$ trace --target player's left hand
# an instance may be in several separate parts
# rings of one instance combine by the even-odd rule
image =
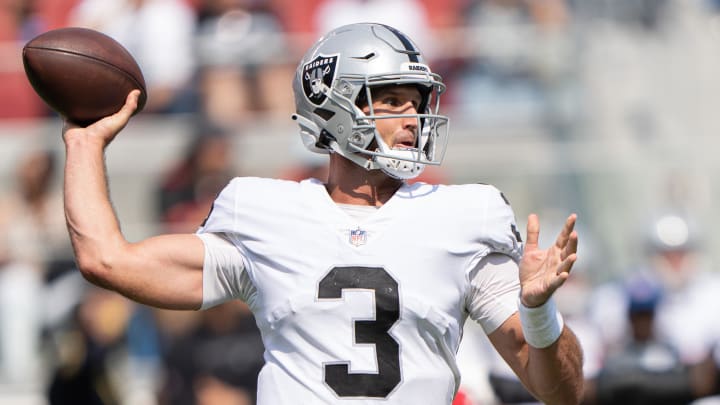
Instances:
[[[524,249],[524,253],[520,263],[521,302],[527,307],[536,307],[545,303],[552,295],[567,279],[577,256],[578,235],[574,228],[576,220],[576,215],[572,214],[568,217],[554,244],[545,250],[539,248],[538,243],[540,227],[537,215],[531,214],[528,218],[526,243]]]

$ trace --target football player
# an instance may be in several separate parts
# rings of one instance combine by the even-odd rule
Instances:
[[[130,243],[123,236],[108,196],[103,151],[130,118],[138,96],[132,91],[121,111],[84,129],[66,124],[64,132],[67,154],[65,183],[66,215],[79,269],[88,280],[145,304],[174,309],[205,309],[228,300],[242,299],[251,307],[263,336],[266,363],[259,377],[258,400],[259,404],[450,404],[458,389],[460,377],[455,357],[467,317],[481,324],[491,341],[531,393],[544,402],[559,404],[578,403],[582,389],[582,357],[578,342],[557,311],[552,296],[569,276],[577,251],[576,215],[570,215],[554,244],[545,250],[538,247],[539,222],[535,214],[528,217],[526,242],[522,244],[510,204],[495,187],[480,184],[454,185],[408,184],[428,165],[440,165],[448,138],[448,118],[438,113],[439,99],[445,88],[439,76],[431,71],[415,44],[406,35],[386,25],[367,23],[339,27],[321,38],[300,61],[293,82],[297,121],[305,147],[314,152],[329,154],[329,176],[326,183],[311,178],[298,182],[260,178],[234,178],[214,202],[212,210],[196,234],[164,235]]]

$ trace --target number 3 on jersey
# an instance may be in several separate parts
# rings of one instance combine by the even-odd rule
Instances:
[[[324,366],[325,382],[339,397],[368,397],[383,398],[387,396],[399,385],[401,378],[399,352],[399,344],[388,332],[399,318],[399,305],[398,284],[385,269],[378,267],[335,267],[319,282],[318,299],[342,299],[342,289],[368,289],[374,291],[376,320],[362,320],[354,321],[355,342],[361,344],[374,344],[376,349],[378,373],[349,373],[349,362],[342,364],[328,364]]]

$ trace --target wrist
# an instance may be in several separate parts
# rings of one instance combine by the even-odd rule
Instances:
[[[96,149],[104,150],[106,145],[103,139],[98,137],[90,136],[87,133],[79,131],[77,132],[71,131],[67,131],[63,136],[63,138],[66,148],[73,148]]]
[[[564,324],[563,318],[557,310],[554,300],[550,298],[542,305],[530,308],[524,305],[520,299],[518,299],[518,308],[523,332],[526,342],[531,346],[538,348],[545,348],[553,344],[559,337],[562,331]]]

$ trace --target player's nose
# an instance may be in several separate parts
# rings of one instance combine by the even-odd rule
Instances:
[[[406,130],[411,131],[415,134],[418,127],[418,119],[416,115],[416,111],[414,107],[410,110],[413,112],[407,111],[405,116],[403,116],[402,121],[402,128]]]

